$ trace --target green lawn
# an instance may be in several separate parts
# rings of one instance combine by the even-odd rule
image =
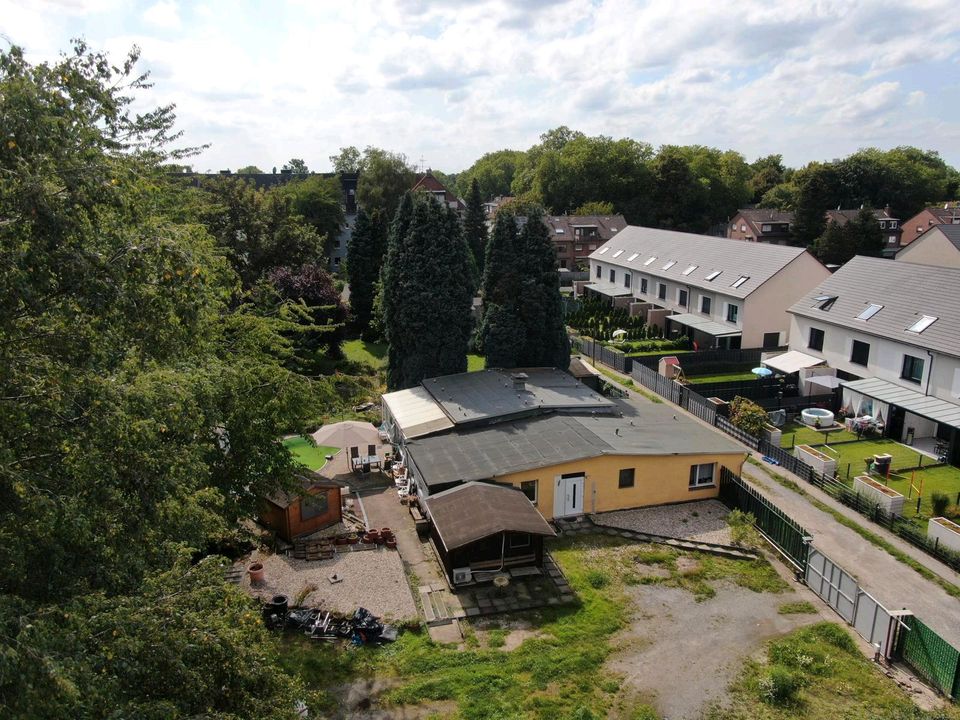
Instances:
[[[342,349],[345,357],[349,361],[366,365],[374,369],[380,369],[386,367],[387,357],[387,344],[371,342],[358,339],[353,339],[343,343]],[[472,372],[484,369],[485,365],[485,357],[473,354],[467,354],[468,371]]]
[[[339,451],[339,448],[327,446],[316,446],[308,439],[301,437],[292,437],[283,441],[284,444],[298,462],[304,465],[309,469],[315,471],[321,469],[326,463],[325,456],[334,454]]]
[[[816,445],[824,443],[824,433],[801,422],[796,421],[785,424],[782,429],[781,447],[790,448],[797,444],[812,444]],[[844,429],[829,433],[829,442],[833,443],[857,439],[857,435]]]
[[[931,500],[933,492],[942,492],[950,497],[951,504],[956,504],[960,495],[960,468],[952,466],[943,466],[922,470],[916,472],[913,479],[914,485],[920,487],[922,481],[922,499],[920,511],[920,516],[928,518],[933,516]],[[906,497],[903,514],[907,517],[912,517],[916,515],[916,492],[910,492],[910,477],[898,478],[891,477],[889,486]]]
[[[748,371],[737,372],[707,375],[695,375],[685,374],[687,381],[692,384],[718,383],[722,382],[745,381],[749,381],[758,380],[757,376]]]
[[[344,355],[349,361],[364,364],[376,369],[385,367],[386,363],[387,345],[383,343],[370,342],[359,339],[352,339],[344,342],[342,347]]]
[[[835,444],[836,440],[831,435],[831,444],[827,447],[822,445],[822,432],[817,449],[838,460],[838,472],[842,478],[847,479],[847,467],[849,463],[849,477],[865,473],[864,459],[877,454],[888,454],[893,456],[891,468],[895,470],[899,468],[914,467],[921,463],[930,465],[934,462],[931,458],[923,456],[909,447],[888,439],[865,440],[858,442]]]

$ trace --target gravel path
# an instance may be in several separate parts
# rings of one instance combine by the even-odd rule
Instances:
[[[304,587],[311,584],[317,587],[304,599],[304,605],[317,606],[343,614],[353,613],[358,607],[364,607],[376,616],[394,621],[400,621],[418,618],[417,609],[409,587],[400,556],[395,550],[379,549],[367,551],[338,554],[331,561],[306,561],[282,555],[269,555],[256,551],[247,559],[237,564],[245,570],[255,560],[264,564],[266,580],[259,586],[251,587],[249,575],[245,574],[240,586],[256,597],[267,600],[278,594],[287,595],[291,604]],[[328,578],[335,573],[344,580],[332,585]]]
[[[730,532],[725,519],[729,511],[723,504],[716,500],[705,500],[679,504],[610,512],[595,515],[598,522],[626,529],[671,537],[689,539],[721,544],[731,544]]]

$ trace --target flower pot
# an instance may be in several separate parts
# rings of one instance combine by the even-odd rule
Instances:
[[[360,538],[356,536],[352,536],[346,539],[347,544],[351,545],[356,544],[359,542]]]
[[[385,540],[385,546],[389,549],[393,549],[395,550],[397,546],[397,543],[395,539],[391,538]]]
[[[363,544],[377,544],[379,537],[379,533],[368,533],[363,536]]]
[[[262,563],[257,562],[250,565],[248,569],[248,574],[249,574],[251,583],[262,583],[265,578],[265,571]]]

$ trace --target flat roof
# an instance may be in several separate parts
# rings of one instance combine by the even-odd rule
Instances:
[[[454,425],[429,393],[422,386],[412,388],[384,394],[382,398],[384,403],[389,409],[394,421],[400,428],[404,436],[409,439],[422,436],[452,428]]]
[[[489,369],[477,372],[456,374],[423,380],[422,387],[442,410],[443,414],[454,424],[459,425],[545,412],[593,412],[612,413],[617,406],[564,371],[553,368],[539,368],[525,369],[517,368],[508,370]],[[524,390],[516,390],[512,374],[525,373]]]
[[[502,532],[516,532],[552,537],[556,534],[525,495],[513,487],[488,483],[470,482],[431,496],[426,500],[434,526],[445,548],[449,551],[457,549]]]
[[[764,365],[787,374],[795,373],[802,369],[819,365],[824,364],[825,360],[797,351],[789,351],[762,361],[762,365]]]
[[[841,381],[840,386],[883,402],[900,407],[919,416],[960,429],[960,405],[955,404],[908,389],[887,381],[875,378],[869,378],[855,381]]]
[[[733,326],[714,321],[702,316],[690,313],[667,316],[669,320],[716,337],[737,336],[742,334],[742,330],[738,329]]]
[[[619,297],[632,295],[632,289],[621,285],[606,283],[590,283],[585,286],[588,289],[609,297]]]
[[[741,446],[718,431],[707,427],[664,405],[649,405],[638,416],[626,417],[553,415],[509,422],[476,429],[463,429],[410,442],[406,447],[427,486],[491,479],[517,472],[607,455],[665,456],[670,455],[745,454]]]

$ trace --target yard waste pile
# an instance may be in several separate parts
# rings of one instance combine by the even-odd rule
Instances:
[[[364,608],[358,608],[349,618],[316,608],[300,608],[286,609],[285,598],[283,605],[277,602],[265,603],[262,611],[265,624],[269,629],[280,631],[302,632],[312,639],[333,641],[339,639],[350,639],[355,645],[376,644],[396,641],[397,629],[392,626],[383,624],[378,618]]]

